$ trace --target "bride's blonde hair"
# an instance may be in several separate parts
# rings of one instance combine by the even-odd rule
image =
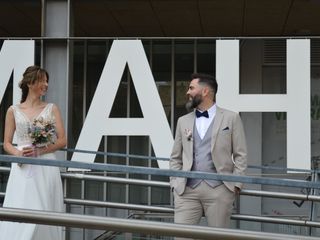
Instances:
[[[29,86],[27,85],[31,85],[35,83],[41,79],[45,76],[47,77],[47,80],[49,80],[49,76],[46,70],[38,66],[34,65],[35,66],[29,66],[25,71],[23,74],[23,77],[19,84],[19,86],[22,90],[22,95],[20,103],[23,103],[26,99],[28,95],[29,91]]]

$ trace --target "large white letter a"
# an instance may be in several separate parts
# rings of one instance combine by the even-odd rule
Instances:
[[[140,135],[150,136],[151,140],[156,156],[161,157],[169,157],[173,143],[173,139],[167,119],[150,69],[141,41],[137,40],[115,40],[112,45],[98,85],[89,110],[77,144],[76,149],[96,151],[98,148],[103,135],[114,135],[119,136]],[[111,110],[126,64],[128,65],[140,104],[144,118],[109,118]],[[75,153],[71,160],[91,163],[94,162],[95,155],[91,154]],[[168,161],[158,161],[159,168],[168,168]]]

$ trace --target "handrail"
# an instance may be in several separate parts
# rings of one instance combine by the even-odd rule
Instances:
[[[320,222],[319,222],[304,220],[289,219],[274,217],[256,216],[252,215],[238,214],[233,214],[231,218],[235,220],[252,221],[257,222],[255,221],[261,222],[279,224],[284,224],[302,226],[315,227],[319,228],[320,226]]]
[[[110,182],[126,184],[140,185],[144,185],[155,187],[170,187],[169,182],[165,182],[148,180],[149,181],[138,179],[132,179],[115,177],[103,176],[99,176],[89,175],[81,173],[61,173],[61,177],[67,179],[91,180],[106,182]],[[268,191],[242,189],[239,195],[244,195],[260,197],[281,198],[296,200],[302,200],[309,201],[307,200],[313,201],[320,202],[320,196],[305,194],[283,193]],[[0,167],[0,171],[10,171],[10,168],[4,167]],[[0,192],[0,196],[5,194]]]
[[[99,176],[89,175],[82,173],[61,173],[61,177],[67,179],[93,180],[97,181],[108,182],[120,183],[124,184],[143,185],[151,186],[156,187],[170,187],[170,184],[167,182],[156,181],[148,180],[149,181],[138,179],[132,179],[115,177],[105,176]],[[259,197],[282,198],[286,199],[312,201],[320,202],[320,196],[305,194],[283,193],[269,191],[253,190],[243,189],[240,193],[241,195],[245,195]],[[0,167],[0,171],[10,171],[10,167]],[[0,192],[0,196],[4,196],[6,194]]]
[[[75,173],[61,173],[62,178],[78,179],[85,180],[93,180],[105,182],[110,182],[127,184],[140,185],[144,185],[158,187],[170,187],[170,182],[165,182],[148,180],[132,179],[115,177],[103,176],[95,176],[83,174]],[[307,200],[313,201],[320,202],[320,196],[305,194],[283,193],[268,191],[242,189],[239,195],[244,195],[260,197],[281,198],[296,200],[302,200],[309,201]]]
[[[58,150],[61,151],[74,153],[75,152],[82,153],[99,155],[109,157],[116,157],[134,159],[150,160],[154,160],[169,161],[170,159],[171,158],[140,155],[130,154],[117,153],[111,152],[97,151],[78,149],[66,148],[62,148]],[[270,166],[265,166],[249,165],[247,166],[248,168],[278,171],[294,172],[299,173],[312,173],[317,172],[315,173],[320,173],[320,170],[314,169],[311,170],[307,169],[286,168],[282,167]],[[314,158],[310,160],[313,161],[317,161],[320,159],[314,159]],[[0,142],[0,146],[4,145],[2,144],[4,143]]]
[[[83,205],[99,207],[105,207],[122,209],[133,210],[157,212],[168,213],[173,213],[173,208],[165,207],[150,206],[146,205],[136,204],[130,204],[124,203],[110,202],[93,200],[75,199],[69,198],[65,198],[64,201],[66,204]]]
[[[257,184],[271,185],[278,186],[284,186],[300,188],[311,188],[320,189],[320,183],[316,182],[311,182],[302,180],[286,179],[279,179],[275,178],[242,176],[220,174],[214,173],[199,172],[175,170],[168,170],[155,168],[143,167],[129,166],[113,164],[90,163],[86,163],[74,161],[50,160],[46,159],[23,157],[17,157],[9,155],[0,155],[0,161],[9,162],[13,162],[27,164],[31,164],[47,166],[68,167],[79,169],[88,169],[104,171],[110,171],[130,173],[146,174],[150,175],[169,176],[207,179],[225,181],[240,182],[244,183]]]
[[[153,187],[170,187],[170,186],[169,182],[155,181],[150,180],[132,179],[115,177],[105,176],[97,176],[80,173],[61,173],[61,177],[63,178],[70,179],[92,180],[106,182],[111,182],[127,184],[140,185],[147,185]]]
[[[101,207],[116,208],[121,209],[141,211],[148,212],[154,212],[172,214],[174,213],[174,209],[169,207],[149,206],[134,204],[130,204],[111,202],[100,201],[79,199],[65,198],[64,201],[65,204],[83,205],[88,206]],[[320,222],[311,221],[305,220],[297,220],[293,219],[279,218],[278,216],[274,217],[260,216],[253,215],[237,214],[232,214],[231,219],[236,220],[250,221],[259,222],[273,223],[293,225],[301,226],[314,227],[320,228]]]
[[[110,202],[98,201],[90,200],[74,199],[66,198],[64,203],[68,204],[85,205],[99,207],[107,207],[123,209],[131,210],[135,210],[149,212],[149,211],[161,213],[167,213],[172,214],[174,213],[174,209],[170,207],[166,207],[148,206],[133,204],[129,204]],[[302,226],[315,227],[320,228],[320,222],[311,221],[307,220],[297,220],[293,219],[279,218],[278,216],[274,217],[260,216],[253,215],[237,214],[232,214],[231,219],[236,220],[250,221],[261,222],[293,225]]]
[[[145,185],[153,187],[170,187],[169,182],[156,181],[148,180],[149,181],[138,179],[132,179],[115,177],[105,176],[100,176],[90,175],[82,173],[61,173],[61,177],[65,179],[93,180],[97,181],[106,182],[110,182],[126,184],[141,185]],[[320,202],[320,196],[305,194],[282,193],[270,191],[252,190],[246,189],[242,189],[240,193],[241,195],[245,195],[259,197],[282,198],[288,199],[297,200],[313,201]],[[0,171],[10,171],[10,167],[0,167]],[[0,196],[5,194],[0,192]]]
[[[112,171],[120,170],[125,172],[129,172],[133,169],[138,171],[140,174],[143,168],[145,174],[150,174],[150,170],[163,171],[170,176],[181,173],[182,171],[165,170],[127,166],[111,164],[87,164],[83,163],[57,160],[51,160],[34,158],[19,158],[11,156],[4,156],[0,155],[0,161],[2,160],[14,162],[19,162],[52,166],[69,166],[78,168],[79,166],[85,168],[99,168],[104,167],[111,168]],[[128,204],[109,202],[104,202],[80,199],[74,199],[66,198],[64,203],[71,204],[86,205],[102,207],[120,208],[123,209],[140,210],[148,212],[156,212],[173,213],[173,209],[169,208],[153,206],[146,206],[134,204]],[[67,178],[72,178],[88,180],[105,181],[118,182],[126,184],[133,184],[154,186],[169,187],[169,183],[165,182],[134,179],[127,179],[105,176],[99,176],[87,175],[83,173],[61,173],[62,177]],[[254,216],[236,214],[231,216],[234,220],[255,221],[296,225],[312,227],[320,227],[320,223],[312,221],[297,220],[278,218]],[[297,194],[268,192],[264,191],[244,190],[240,194],[247,195],[264,197],[286,198],[300,200],[320,201],[320,196]],[[202,177],[207,173],[195,172],[191,174],[188,172],[183,172],[186,176],[191,175],[190,177]],[[288,181],[290,185],[297,187],[296,181],[289,179]],[[0,170],[9,171],[10,168],[6,167],[0,167]],[[222,177],[227,175],[223,175],[213,174],[217,177]],[[283,181],[285,180],[277,179],[273,181]],[[311,182],[301,181],[300,182],[310,183]],[[207,177],[210,179],[210,173]],[[239,177],[243,179],[243,176]]]
[[[260,232],[231,229],[224,229],[200,226],[194,226],[179,224],[159,222],[138,220],[104,217],[93,216],[52,212],[6,208],[0,208],[0,219],[10,221],[42,224],[94,229],[109,229],[122,232],[142,233],[155,235],[172,236],[206,239],[210,240],[214,239],[229,240],[285,240],[289,239],[296,240],[318,240],[318,237],[313,237],[297,236],[285,234],[266,233]]]
[[[307,194],[301,194],[287,193],[283,193],[268,191],[255,190],[251,190],[243,189],[240,193],[241,195],[245,195],[259,197],[263,197],[278,198],[285,199],[298,200],[313,201],[320,202],[320,196],[313,195]]]

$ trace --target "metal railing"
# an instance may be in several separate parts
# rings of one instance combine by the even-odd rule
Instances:
[[[87,180],[105,182],[109,182],[127,184],[148,186],[161,187],[170,187],[170,184],[168,182],[156,181],[149,180],[131,179],[115,177],[103,176],[99,176],[81,173],[61,173],[61,177],[64,179],[70,179]],[[313,201],[320,202],[320,196],[305,194],[281,193],[277,192],[265,191],[250,190],[244,189],[239,193],[242,195],[261,197],[279,198],[297,200]],[[0,172],[10,172],[10,167],[0,167]],[[0,192],[0,196],[5,194]]]
[[[268,178],[244,176],[231,176],[208,173],[194,172],[187,172],[137,167],[109,164],[101,164],[95,163],[91,164],[75,162],[55,160],[44,160],[36,158],[18,158],[11,156],[1,155],[0,161],[11,162],[15,162],[53,166],[78,168],[91,169],[102,171],[114,171],[146,174],[150,174],[168,176],[181,176],[191,178],[202,178],[219,180],[244,182],[257,184],[264,183],[270,185],[309,188],[320,189],[320,184],[316,182],[311,182],[302,180],[284,179]],[[173,207],[146,206],[135,204],[128,204],[80,199],[65,198],[65,203],[70,204],[93,206],[111,208],[117,208],[135,210],[147,212],[161,212],[171,214],[173,213]],[[72,179],[89,180],[127,184],[143,185],[161,187],[169,187],[169,183],[166,182],[121,178],[105,176],[99,176],[81,173],[62,173],[61,176],[65,179]],[[253,221],[304,226],[313,227],[320,227],[320,223],[318,222],[303,220],[298,220],[279,218],[233,214],[232,219],[236,220]],[[320,196],[305,194],[300,194],[282,193],[266,191],[244,190],[240,194],[258,197],[264,197],[281,198],[299,200],[305,200],[319,202],[320,200]],[[7,167],[0,167],[0,171],[8,171],[11,169]],[[0,195],[4,195],[4,193],[0,193]]]
[[[231,229],[226,229],[198,226],[193,226],[181,224],[168,223],[148,221],[103,217],[82,215],[30,210],[4,208],[0,208],[0,219],[19,222],[34,223],[50,225],[56,225],[74,227],[84,227],[92,229],[110,229],[121,232],[142,233],[154,235],[173,236],[191,238],[213,240],[211,239],[232,240],[303,240],[315,240],[319,238],[313,237],[297,236],[285,234],[266,233]]]
[[[192,171],[192,172],[177,170],[169,170],[154,168],[144,167],[128,166],[113,164],[88,163],[73,161],[51,160],[49,161],[44,159],[24,157],[17,157],[6,155],[1,155],[1,162],[12,162],[26,164],[41,165],[46,166],[67,167],[78,169],[88,169],[102,171],[107,171],[129,173],[133,173],[150,175],[182,177],[187,178],[197,178],[209,180],[215,180],[226,181],[239,182],[251,184],[258,184],[299,188],[307,188],[320,189],[320,183],[316,182],[312,182],[304,180],[286,179],[280,179],[268,177],[237,176],[235,175],[227,175],[215,173],[200,172]]]

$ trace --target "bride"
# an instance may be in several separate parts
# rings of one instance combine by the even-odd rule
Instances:
[[[22,94],[21,103],[9,108],[6,115],[4,139],[4,149],[9,154],[21,157],[38,157],[42,159],[55,159],[54,152],[66,145],[66,139],[65,132],[59,109],[55,104],[43,102],[40,98],[46,94],[48,87],[48,81],[49,77],[47,71],[37,66],[30,66],[25,71],[19,86],[22,90]],[[60,212],[64,211],[62,186],[59,168],[55,167],[12,163],[11,170],[8,181],[3,207],[29,209]],[[44,225],[10,222],[0,222],[0,239],[3,240],[59,240],[63,239],[62,227]],[[37,121],[44,122],[52,121],[54,124],[53,134],[54,138],[42,145],[36,144],[34,138],[31,138],[31,129]],[[14,134],[16,135],[16,139],[18,146],[14,147],[12,143]]]

